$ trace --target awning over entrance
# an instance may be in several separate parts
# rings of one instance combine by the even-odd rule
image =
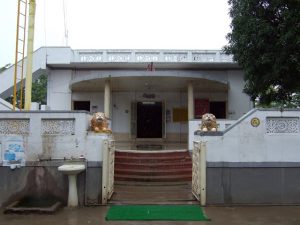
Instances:
[[[158,76],[126,76],[122,77],[98,78],[92,78],[88,80],[86,76],[83,80],[75,80],[71,83],[70,88],[72,91],[85,92],[92,92],[104,90],[105,80],[109,79],[111,84],[111,91],[148,91],[152,92],[159,91],[186,91],[189,82],[192,82],[195,91],[208,92],[226,92],[228,89],[228,85],[226,81],[219,79],[219,81],[205,78],[186,77]]]

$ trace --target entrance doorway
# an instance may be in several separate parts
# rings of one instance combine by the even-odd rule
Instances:
[[[163,124],[162,126],[163,113],[163,109],[162,102],[137,102],[137,138],[162,138],[162,132]]]

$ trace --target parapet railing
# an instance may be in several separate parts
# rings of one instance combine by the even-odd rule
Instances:
[[[130,62],[134,63],[151,62],[175,62],[198,63],[225,63],[223,62],[231,63],[235,63],[232,55],[228,55],[223,52],[219,50],[155,50],[74,50],[74,57],[73,62],[82,62],[86,63],[101,62]]]

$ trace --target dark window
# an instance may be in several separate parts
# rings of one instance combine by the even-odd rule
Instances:
[[[210,113],[211,113],[215,115],[217,119],[226,119],[226,102],[210,102]]]
[[[81,110],[90,111],[90,101],[74,101],[74,110]]]

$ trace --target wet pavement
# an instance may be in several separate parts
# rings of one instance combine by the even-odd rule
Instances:
[[[300,225],[300,206],[258,206],[230,207],[205,207],[204,210],[211,221],[207,222],[203,222],[199,221],[195,222],[158,221],[105,221],[105,216],[109,207],[103,206],[97,207],[89,207],[73,209],[65,208],[52,215],[30,214],[25,215],[13,214],[3,214],[3,209],[1,209],[0,220],[0,225],[120,225],[169,225],[173,224],[178,225],[193,225],[197,224],[210,225]]]

